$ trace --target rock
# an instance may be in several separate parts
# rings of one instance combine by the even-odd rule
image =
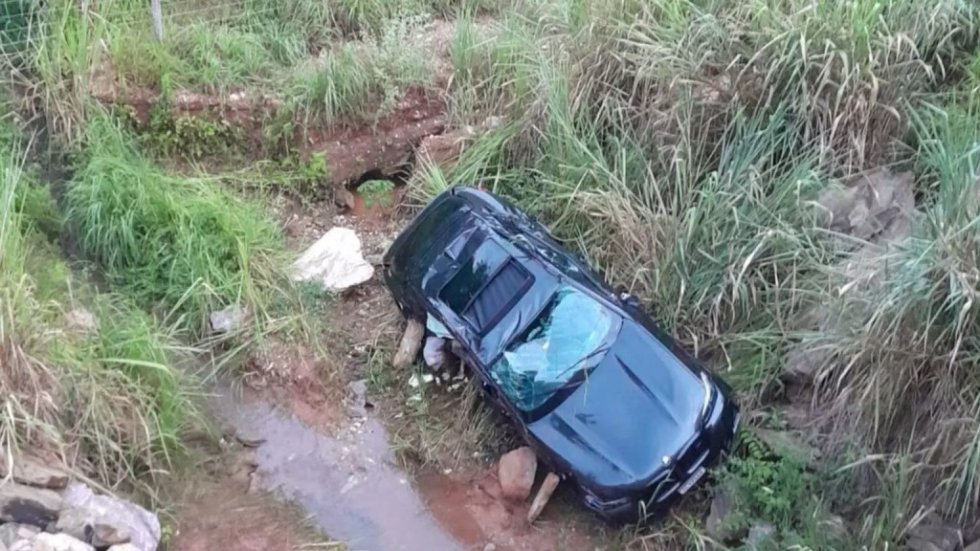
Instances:
[[[336,227],[325,233],[320,239],[307,249],[293,265],[293,279],[299,281],[315,281],[328,291],[339,292],[368,281],[374,275],[374,268],[362,256],[360,240],[352,229]]]
[[[56,530],[81,539],[86,539],[87,534],[92,534],[92,543],[98,548],[130,542],[140,551],[154,551],[158,546],[161,536],[161,528],[156,516],[140,506],[107,495],[96,495],[87,486],[74,482],[65,491],[64,500],[68,508],[62,513],[55,526]]]
[[[472,137],[472,132],[468,132],[464,129],[439,135],[428,136],[422,140],[418,148],[417,157],[422,163],[435,166],[444,171],[451,169],[455,164],[463,150],[466,140]]]
[[[776,528],[771,524],[764,522],[758,522],[753,524],[750,528],[744,545],[745,549],[755,551],[755,550],[776,549]]]
[[[110,546],[107,551],[142,551],[137,547],[128,543],[125,544]]]
[[[560,481],[560,477],[554,473],[548,472],[529,508],[526,518],[527,522],[531,525],[538,518],[551,498]]]
[[[217,334],[224,334],[233,332],[241,328],[248,317],[248,311],[239,305],[235,304],[228,306],[220,311],[212,312],[209,317],[210,326],[212,331]]]
[[[788,380],[805,383],[813,380],[820,369],[826,366],[833,357],[833,351],[828,347],[813,347],[802,344],[789,350],[783,362],[783,374]]]
[[[398,370],[404,370],[414,362],[422,345],[422,340],[425,333],[425,327],[422,323],[415,319],[409,319],[392,363],[394,368]]]
[[[445,347],[446,343],[444,339],[437,337],[427,337],[423,349],[423,357],[427,366],[437,371],[443,366],[446,361]]]
[[[965,547],[963,551],[980,551],[980,540],[977,540]]]
[[[517,501],[523,501],[527,499],[533,488],[537,466],[536,454],[526,445],[504,454],[500,459],[498,466],[498,476],[504,497]]]
[[[910,551],[955,551],[962,543],[962,532],[954,527],[938,524],[919,524],[909,530],[905,546]]]
[[[752,432],[778,455],[790,458],[804,465],[812,467],[820,460],[821,451],[807,443],[797,434],[791,432],[757,428]]]
[[[484,546],[483,551],[496,551],[497,549],[497,545],[493,543],[489,543]]]
[[[366,415],[368,407],[374,407],[368,401],[366,397],[367,389],[367,380],[361,379],[350,382],[348,385],[348,392],[347,405],[350,414],[357,417],[362,417]]]
[[[866,173],[848,182],[842,187],[829,188],[821,192],[817,202],[826,213],[826,225],[834,230],[867,240],[882,241],[900,239],[909,235],[911,216],[914,210],[913,175],[909,172],[893,174],[886,167]]]
[[[21,456],[13,459],[12,477],[14,481],[31,486],[53,489],[62,489],[67,486],[69,479],[68,474],[61,470],[47,465],[39,459],[27,456]],[[0,460],[0,479],[6,478],[8,474],[8,462]]]
[[[98,331],[99,325],[97,320],[91,312],[84,308],[79,307],[68,312],[65,316],[65,321],[69,330],[81,333],[90,333]]]
[[[744,537],[744,530],[740,530],[729,521],[729,516],[732,511],[733,503],[730,492],[722,486],[717,486],[714,491],[712,500],[708,516],[705,522],[705,528],[708,535],[718,542],[729,542],[738,540]]]
[[[32,487],[13,482],[8,482],[0,484],[0,521],[34,525],[43,527],[57,519],[58,515],[64,504],[62,498],[56,492],[46,489]]]
[[[40,532],[39,528],[31,525],[12,523],[7,523],[0,526],[0,549],[4,546],[8,548],[12,547],[15,543],[20,541],[31,540],[34,536]]]
[[[33,551],[94,551],[93,546],[83,542],[66,534],[59,534],[39,533],[32,539],[30,549]]]

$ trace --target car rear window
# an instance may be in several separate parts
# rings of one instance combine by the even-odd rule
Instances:
[[[465,320],[475,329],[481,333],[488,331],[516,302],[524,293],[533,281],[533,276],[523,267],[511,258],[507,257],[495,267],[488,260],[487,255],[478,253],[466,262],[457,273],[444,287],[440,293],[440,298],[457,314]],[[497,251],[504,253],[501,249],[494,247]]]

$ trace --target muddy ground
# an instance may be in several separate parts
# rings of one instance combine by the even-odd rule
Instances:
[[[321,312],[327,358],[318,358],[308,347],[271,338],[245,360],[246,374],[241,385],[217,385],[207,401],[227,446],[218,458],[209,460],[204,480],[193,482],[177,501],[174,535],[168,549],[193,551],[212,548],[218,542],[235,542],[235,549],[304,549],[319,538],[310,538],[311,527],[341,542],[349,550],[494,549],[505,551],[590,550],[604,547],[598,537],[601,527],[576,507],[573,497],[560,492],[533,526],[525,521],[529,503],[514,503],[502,497],[493,451],[501,445],[455,442],[432,450],[432,456],[423,460],[402,441],[413,437],[415,417],[405,399],[411,372],[397,373],[386,362],[397,343],[402,323],[377,270],[372,280],[331,299]],[[282,225],[289,247],[298,253],[332,227],[353,228],[361,238],[365,258],[376,264],[412,213],[407,208],[365,209],[359,200],[352,209],[337,207],[333,201],[304,202],[284,195],[270,200],[270,208]],[[426,389],[433,426],[451,427],[460,422],[464,388],[431,387]],[[503,419],[493,417],[496,433],[504,435],[504,446],[514,441]],[[438,438],[448,442],[459,436],[445,430]]]

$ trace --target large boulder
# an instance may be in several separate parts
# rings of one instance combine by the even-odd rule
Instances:
[[[154,514],[135,504],[105,495],[96,495],[86,485],[75,483],[66,488],[64,499],[67,508],[62,512],[55,526],[56,531],[65,533],[79,539],[89,539],[97,547],[102,548],[119,544],[130,543],[141,551],[155,551],[161,538],[161,529],[158,519]]]
[[[49,489],[37,488],[10,481],[0,484],[0,522],[10,522],[40,526],[45,526],[58,518],[59,511],[63,508],[63,500],[57,493]]]
[[[355,232],[349,228],[335,227],[328,231],[296,260],[293,266],[293,279],[299,281],[309,281],[318,283],[324,289],[333,292],[340,292],[369,280],[374,274],[374,267],[363,258],[360,240]]]
[[[511,451],[501,457],[498,466],[498,474],[503,496],[516,501],[523,501],[527,499],[533,488],[537,466],[537,459],[535,453],[528,447],[524,446]]]

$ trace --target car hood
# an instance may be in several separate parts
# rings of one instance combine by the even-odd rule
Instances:
[[[529,425],[529,430],[538,441],[549,449],[585,484],[600,489],[633,489],[644,487],[664,469],[664,456],[673,457],[696,434],[705,398],[705,389],[700,377],[678,359],[667,347],[635,322],[626,320],[618,337],[602,361],[570,396],[556,408]]]

